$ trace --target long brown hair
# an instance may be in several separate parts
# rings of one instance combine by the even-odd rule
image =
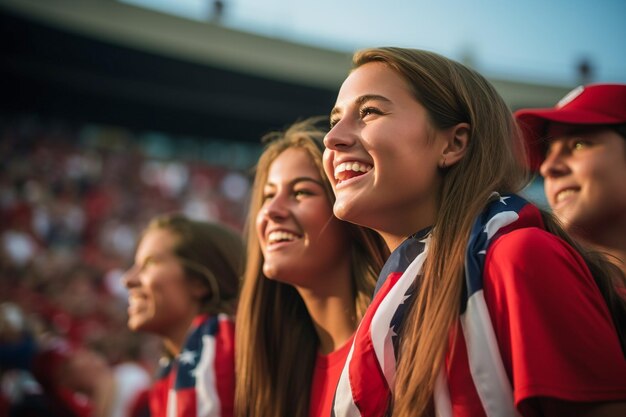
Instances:
[[[473,221],[489,201],[492,192],[507,193],[519,192],[528,182],[529,176],[524,166],[524,150],[517,126],[508,107],[492,85],[480,74],[456,62],[431,52],[398,48],[378,48],[359,51],[353,57],[354,69],[369,62],[382,62],[398,73],[409,85],[416,100],[426,108],[431,124],[438,129],[445,129],[464,122],[470,124],[470,138],[466,155],[456,164],[445,169],[439,196],[437,217],[433,226],[430,249],[417,292],[403,325],[391,413],[395,416],[410,417],[427,415],[432,411],[430,405],[435,382],[449,346],[450,333],[458,320],[467,241]],[[610,282],[604,260],[589,255],[577,246],[599,283]],[[550,215],[543,214],[547,230],[562,237],[568,236]],[[599,285],[610,293],[615,294],[613,285]]]
[[[327,118],[317,117],[295,123],[285,130],[270,133],[262,139],[268,143],[257,164],[247,223],[247,262],[237,316],[236,339],[237,350],[236,355],[237,386],[235,397],[235,412],[237,416],[274,417],[304,417],[308,415],[310,394],[313,371],[319,340],[302,298],[293,286],[266,278],[262,272],[263,258],[254,225],[263,202],[263,190],[271,163],[284,151],[293,147],[304,149],[318,168],[330,206],[334,203],[335,198],[330,184],[324,172],[322,162],[323,138],[328,128],[321,128],[322,120],[327,127]],[[373,232],[357,226],[347,224],[351,239],[351,270],[354,289],[355,307],[354,316],[360,320],[371,299],[377,275],[383,264],[388,252],[382,240]]]

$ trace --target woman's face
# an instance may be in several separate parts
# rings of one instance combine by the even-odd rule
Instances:
[[[136,253],[134,266],[127,272],[124,278],[124,283],[129,291],[128,326],[135,331],[148,331],[167,338],[186,330],[199,310],[199,298],[194,295],[194,289],[192,280],[186,278],[183,267],[178,259],[172,252],[178,236],[166,229],[150,229],[143,237],[140,242]]]
[[[573,125],[551,124],[548,131],[549,143],[546,157],[539,170],[544,178],[545,193],[551,207],[569,232],[581,235],[592,242],[604,232],[612,232],[617,224],[624,224],[626,217],[626,140],[616,132],[608,128],[583,128]]]
[[[263,272],[267,277],[299,287],[313,288],[320,285],[326,285],[325,279],[331,275],[327,271],[336,271],[349,265],[350,254],[346,225],[336,219],[332,212],[332,207],[327,197],[319,170],[313,162],[308,152],[300,148],[287,148],[270,164],[267,180],[263,189],[264,202],[256,218],[257,233],[264,259]]]
[[[325,138],[324,168],[331,181],[337,197],[333,210],[339,218],[378,230],[392,250],[395,245],[389,241],[403,238],[433,223],[435,218],[437,195],[440,184],[438,166],[442,161],[441,152],[443,148],[439,132],[431,126],[426,109],[415,99],[407,83],[398,74],[383,63],[367,63],[353,71],[344,82],[339,92],[335,106],[331,113],[332,128]]]

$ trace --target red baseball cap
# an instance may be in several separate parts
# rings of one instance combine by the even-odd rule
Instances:
[[[579,86],[568,93],[552,108],[521,109],[513,113],[521,129],[527,146],[529,167],[534,170],[538,170],[544,158],[543,143],[548,123],[553,122],[576,125],[606,125],[626,123],[626,84],[591,84],[586,86]]]

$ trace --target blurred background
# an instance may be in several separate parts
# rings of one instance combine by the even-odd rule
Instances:
[[[259,138],[269,130],[282,128],[299,118],[328,113],[349,69],[352,51],[361,47],[390,45],[429,49],[470,65],[491,79],[511,108],[551,106],[576,85],[592,82],[626,82],[626,3],[622,0],[565,0],[520,2],[443,0],[333,1],[221,0],[0,0],[0,304],[8,307],[0,310],[0,346],[10,346],[18,332],[47,334],[100,352],[112,366],[131,360],[152,373],[158,357],[156,342],[143,335],[131,335],[126,329],[126,294],[119,279],[131,263],[138,234],[152,215],[179,210],[194,218],[220,221],[242,231],[252,168],[261,150]],[[8,368],[20,366],[4,349],[0,353],[0,411],[29,386]],[[527,191],[528,196],[543,205],[543,193],[540,178]],[[13,339],[6,336],[6,328],[12,328]]]

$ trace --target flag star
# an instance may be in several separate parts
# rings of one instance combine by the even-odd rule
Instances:
[[[510,198],[511,197],[500,197],[500,202],[505,205],[507,205],[506,200]]]
[[[195,361],[195,357],[196,353],[192,351],[186,350],[185,350],[179,354],[179,362],[182,364],[193,364]]]
[[[189,375],[194,378],[196,378],[199,371],[197,366],[189,371]]]
[[[486,255],[486,250],[482,250],[478,252],[478,255]]]

